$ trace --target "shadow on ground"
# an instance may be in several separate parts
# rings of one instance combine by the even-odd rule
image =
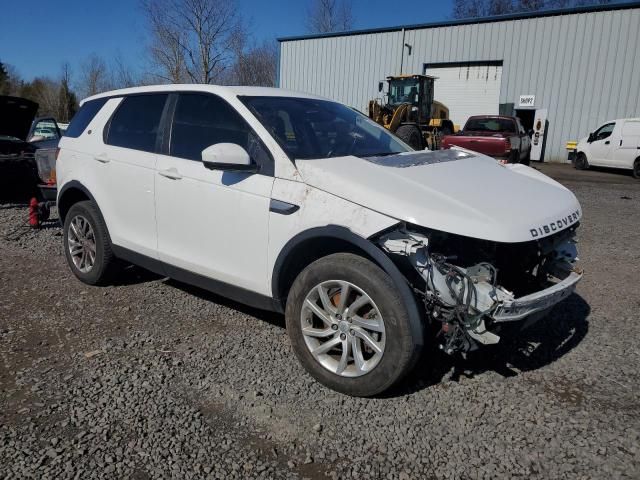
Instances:
[[[272,312],[255,308],[218,295],[203,289],[171,279],[167,279],[165,283],[170,286],[177,288],[189,294],[210,302],[225,306],[251,316],[275,326],[282,328],[286,328],[284,315],[276,312]]]
[[[500,343],[491,347],[486,347],[471,353],[465,358],[459,355],[449,356],[436,349],[434,344],[428,346],[411,374],[399,385],[386,393],[384,397],[394,397],[409,394],[437,384],[447,377],[454,382],[463,377],[471,378],[489,371],[495,372],[505,377],[517,376],[519,372],[536,370],[554,362],[575,348],[585,337],[588,331],[588,316],[591,308],[582,297],[575,293],[550,311],[548,315],[524,330],[520,329],[521,322],[516,322],[500,333],[501,339]],[[285,320],[282,314],[257,309],[217,295],[206,290],[167,278],[165,284],[207,301],[228,307],[278,327],[285,328]],[[162,277],[137,267],[127,267],[119,277],[117,285],[128,285],[161,279]]]
[[[37,187],[38,179],[37,175],[29,164],[25,162],[14,162],[0,161],[0,203],[28,203],[31,198],[39,196],[39,192]]]
[[[520,330],[518,322],[501,332],[501,342],[493,347],[487,347],[471,353],[465,359],[458,355],[450,356],[432,347],[428,348],[412,373],[396,388],[391,390],[386,396],[397,396],[415,392],[437,384],[447,377],[454,382],[463,377],[471,378],[489,371],[495,372],[505,377],[517,376],[519,372],[536,370],[556,361],[576,347],[586,336],[589,328],[587,319],[591,308],[580,295],[574,293],[563,302],[555,307],[549,314],[524,330]]]

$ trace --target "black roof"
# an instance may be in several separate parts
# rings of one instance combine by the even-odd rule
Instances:
[[[420,24],[415,24],[387,27],[336,32],[321,34],[315,34],[283,37],[277,38],[279,42],[323,38],[390,32],[405,30],[423,29],[474,24],[491,23],[496,22],[537,18],[544,17],[585,13],[620,10],[627,9],[640,8],[640,1],[632,1],[632,2],[586,6],[558,9],[536,11],[475,18],[457,19],[453,20]]]

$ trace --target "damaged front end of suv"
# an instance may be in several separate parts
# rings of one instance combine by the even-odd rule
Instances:
[[[535,169],[520,165],[500,165],[490,158],[470,151],[456,148],[431,152],[414,152],[361,158],[316,160],[297,163],[306,183],[396,220],[392,225],[371,235],[367,238],[388,256],[400,270],[424,309],[427,324],[436,330],[440,346],[446,353],[467,352],[506,340],[507,332],[530,325],[573,292],[582,275],[577,266],[576,232],[582,217],[582,209],[575,195],[564,186]]]
[[[501,327],[507,323],[522,322],[522,326],[528,326],[542,317],[557,303],[571,294],[582,276],[581,270],[576,266],[577,252],[575,236],[577,223],[550,236],[525,242],[506,243],[477,239],[402,223],[395,229],[378,236],[375,240],[401,270],[417,295],[422,301],[427,319],[436,327],[439,346],[447,354],[470,352],[483,345],[499,343]]]

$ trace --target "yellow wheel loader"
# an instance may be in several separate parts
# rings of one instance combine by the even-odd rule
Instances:
[[[386,103],[379,99],[370,100],[368,114],[370,118],[391,131],[416,150],[427,148],[434,150],[439,148],[441,137],[455,132],[454,124],[449,118],[449,111],[447,107],[433,99],[435,77],[424,75],[402,75],[387,77],[388,86],[387,99]],[[380,81],[378,90],[382,92],[384,83]]]

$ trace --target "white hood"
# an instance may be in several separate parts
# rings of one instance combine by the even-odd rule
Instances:
[[[418,225],[465,236],[501,242],[521,242],[545,237],[578,222],[582,214],[580,206],[574,194],[555,181],[533,169],[522,165],[504,166],[489,157],[457,149],[428,152],[411,152],[385,157],[361,158],[351,156],[321,159],[296,160],[296,164],[304,181],[309,185],[394,218]]]

